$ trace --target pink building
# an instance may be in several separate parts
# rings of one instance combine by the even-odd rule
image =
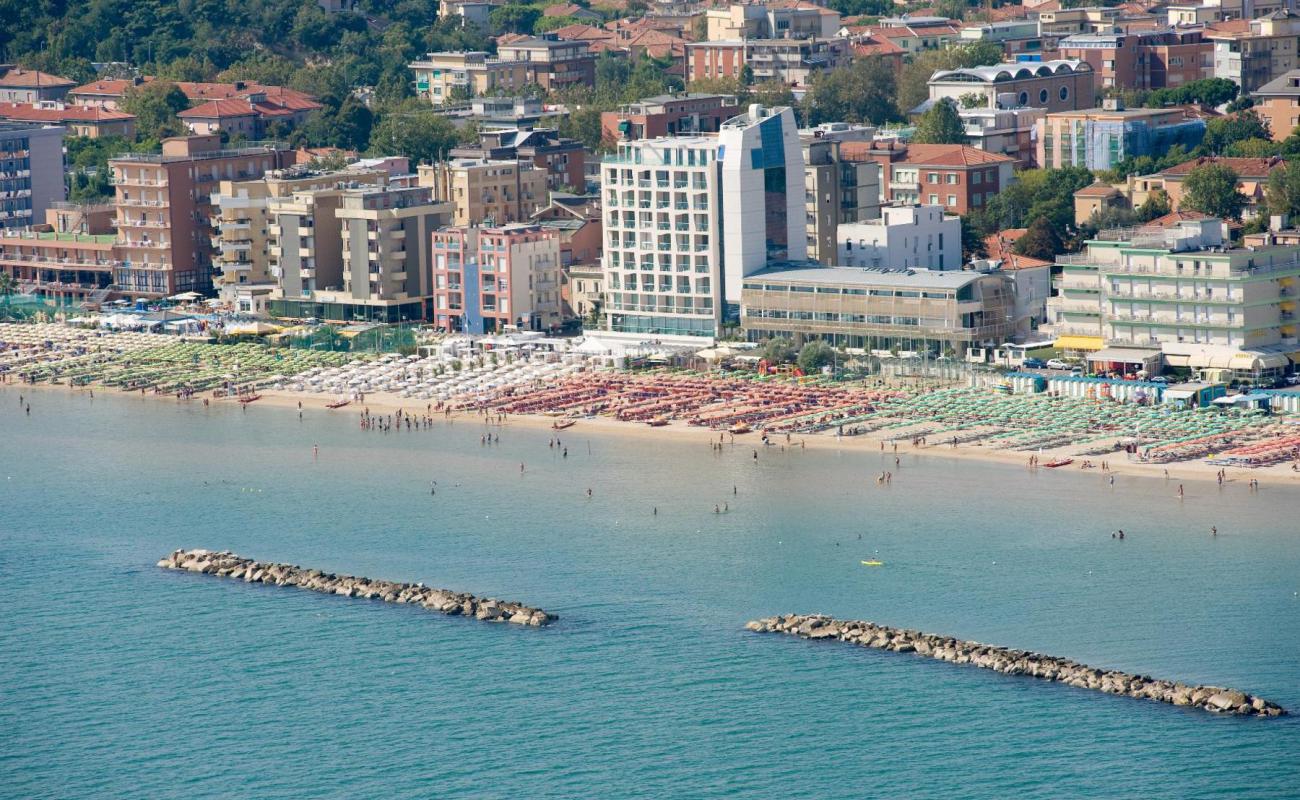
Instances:
[[[449,227],[432,233],[432,260],[434,301],[433,324],[441,330],[479,334],[501,332],[512,326],[520,330],[557,330],[561,324],[561,277],[560,240],[557,233],[537,225],[516,224],[499,227]]]

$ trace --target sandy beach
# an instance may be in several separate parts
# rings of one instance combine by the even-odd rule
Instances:
[[[909,426],[889,429],[887,436],[879,433],[840,437],[832,433],[794,434],[787,443],[784,433],[771,436],[771,445],[764,446],[758,431],[734,436],[735,446],[755,448],[761,455],[767,447],[801,447],[806,449],[869,452],[884,452],[923,458],[934,458],[986,463],[1019,464],[1030,470],[1028,453],[984,447],[979,442],[954,446],[938,441],[913,445],[914,432],[923,431],[928,423],[923,421]],[[1128,476],[1174,481],[1216,482],[1220,468],[1226,470],[1226,483],[1243,485],[1253,478],[1263,487],[1300,486],[1300,472],[1293,471],[1289,463],[1254,468],[1222,467],[1199,460],[1163,464],[1142,462],[1118,450],[1111,456],[1077,456],[1073,446],[1067,445],[1038,452],[1040,464],[1073,456],[1075,463],[1055,469],[1038,466],[1037,470],[1098,476],[1113,473],[1117,479]],[[264,389],[253,405],[259,408],[276,408],[292,414],[300,406],[305,413],[336,415],[342,424],[357,425],[360,410],[367,407],[374,416],[396,414],[399,410],[416,415],[426,414],[426,402],[381,392],[366,393],[364,403],[355,401],[343,408],[328,409],[332,396]],[[652,442],[667,439],[696,441],[702,446],[718,441],[719,432],[677,421],[657,427],[600,416],[580,418],[560,436],[577,437],[588,431]],[[63,385],[10,383],[3,386],[10,392],[58,391],[87,394],[91,391],[124,396],[133,394],[101,386],[73,387]],[[504,426],[551,429],[557,418],[545,415],[511,414]],[[449,419],[460,424],[484,424],[481,414],[457,410]],[[180,401],[171,395],[134,394],[158,402],[203,403],[203,396]],[[231,397],[207,400],[213,404],[238,405],[237,399]],[[1104,472],[1100,465],[1105,459],[1110,472]],[[728,444],[734,439],[730,434],[722,434]],[[441,412],[434,412],[438,420],[447,419]],[[1096,466],[1083,468],[1084,461]]]

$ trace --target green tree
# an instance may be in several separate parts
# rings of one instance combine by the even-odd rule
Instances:
[[[1277,155],[1281,152],[1281,143],[1269,139],[1251,138],[1235,142],[1228,147],[1226,152],[1230,156],[1248,158],[1268,158]]]
[[[879,124],[900,119],[893,101],[895,87],[893,69],[880,58],[870,57],[855,61],[848,66],[816,73],[805,96],[803,108],[805,121],[812,125],[835,121]]]
[[[2,297],[5,306],[9,306],[11,296],[16,293],[16,282],[13,277],[9,272],[0,272],[0,297]]]
[[[1238,189],[1239,175],[1229,167],[1214,163],[1207,163],[1192,169],[1184,180],[1184,193],[1179,208],[1202,212],[1210,216],[1228,219],[1239,219],[1248,200]]]
[[[417,163],[431,163],[445,159],[447,152],[458,144],[458,130],[447,117],[437,114],[418,100],[411,100],[381,115],[371,131],[370,142],[370,151],[376,155],[405,155]]]
[[[1015,253],[1028,257],[1051,261],[1057,254],[1064,251],[1062,240],[1053,224],[1046,217],[1039,217],[1032,222],[1025,234],[1018,239],[1013,248]]]
[[[973,43],[954,46],[944,50],[929,50],[915,55],[910,63],[903,68],[897,87],[897,104],[900,112],[905,115],[929,98],[928,82],[935,71],[950,70],[998,64],[1004,60],[1003,49],[997,44],[982,41]]]
[[[812,374],[820,371],[822,367],[833,364],[837,354],[834,348],[822,340],[815,340],[806,343],[800,350],[797,359],[797,367],[806,374]]]
[[[533,32],[535,24],[542,15],[541,10],[533,6],[517,3],[510,3],[494,8],[489,15],[489,24],[493,31],[528,34]]]
[[[779,107],[783,106],[796,107],[797,103],[794,95],[788,84],[779,80],[770,80],[756,84],[752,88],[752,101],[768,107]]]
[[[184,93],[172,82],[157,80],[127,89],[122,101],[122,110],[136,116],[137,134],[144,138],[159,139],[169,136],[181,135],[187,131],[176,114],[190,106]]]
[[[939,100],[920,116],[911,141],[920,144],[965,144],[968,140],[955,103],[949,99],[945,98]]]
[[[969,263],[972,259],[986,258],[988,254],[986,243],[980,234],[971,215],[967,214],[961,217],[961,224],[963,259],[965,263]]]
[[[787,338],[776,337],[766,341],[760,353],[761,357],[770,364],[777,364],[790,363],[796,358],[797,352],[791,340]]]
[[[1147,198],[1135,211],[1140,221],[1147,222],[1171,213],[1171,205],[1167,193],[1163,190],[1157,189],[1149,193]]]
[[[1300,164],[1291,160],[1280,165],[1271,172],[1266,185],[1265,194],[1269,215],[1284,215],[1292,219],[1300,220]]]
[[[1205,136],[1201,145],[1209,152],[1215,154],[1223,154],[1233,144],[1251,139],[1271,140],[1271,134],[1267,123],[1253,110],[1246,110],[1234,115],[1212,119],[1207,123]]]

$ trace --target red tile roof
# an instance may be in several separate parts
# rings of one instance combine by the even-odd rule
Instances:
[[[47,108],[28,103],[0,103],[0,118],[21,121],[58,123],[63,122],[123,122],[135,119],[134,115],[95,107],[71,105],[65,105],[61,108]]]
[[[1247,158],[1206,156],[1187,161],[1162,171],[1161,175],[1167,177],[1183,177],[1199,166],[1210,164],[1217,164],[1229,167],[1241,177],[1246,178],[1260,178],[1265,177],[1282,164],[1281,158]]]
[[[15,67],[5,70],[0,70],[0,87],[15,88],[23,88],[75,86],[75,81],[65,78],[36,70],[27,70],[20,67]]]
[[[176,82],[177,86],[192,103],[204,103],[211,100],[228,100],[247,97],[253,94],[265,94],[268,101],[292,110],[309,110],[322,107],[310,95],[284,87],[262,85],[256,82],[226,83]],[[74,88],[69,95],[77,96],[110,98],[119,98],[135,85],[133,80],[110,79],[97,81]],[[151,83],[156,78],[145,76],[141,83]]]
[[[1074,196],[1079,197],[1109,197],[1120,192],[1115,187],[1104,183],[1096,183],[1075,192]]]
[[[996,234],[986,237],[984,241],[988,258],[1002,261],[1002,269],[1007,270],[1014,270],[1038,267],[1051,266],[1054,262],[1016,254],[1013,249],[1014,244],[1020,238],[1027,233],[1027,228],[1004,229]]]
[[[902,163],[930,166],[952,166],[963,167],[999,163],[1015,163],[1017,159],[1004,155],[988,152],[966,145],[936,144],[907,144],[907,155],[902,159]]]
[[[559,38],[566,40],[605,41],[614,39],[615,35],[611,32],[598,27],[579,23],[562,27],[552,32]]]
[[[889,38],[866,35],[854,40],[852,46],[854,53],[859,56],[884,56],[905,54],[906,50]]]

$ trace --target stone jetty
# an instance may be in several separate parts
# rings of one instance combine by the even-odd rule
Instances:
[[[1196,686],[1092,667],[1066,659],[936,635],[878,625],[868,621],[840,620],[820,615],[788,615],[764,618],[747,623],[746,630],[764,633],[781,633],[807,639],[843,641],[865,647],[919,655],[959,664],[968,664],[1010,675],[1023,675],[1103,692],[1197,708],[1221,714],[1276,717],[1285,714],[1285,710],[1276,704],[1240,691],[1212,686]]]
[[[503,622],[538,627],[559,619],[556,615],[521,604],[428,587],[421,584],[393,582],[305,569],[294,565],[255,561],[226,551],[195,550],[177,550],[157,563],[160,568],[180,570],[255,583],[272,584],[356,598],[381,600],[385,602],[416,605],[448,615],[459,615],[491,622]]]

